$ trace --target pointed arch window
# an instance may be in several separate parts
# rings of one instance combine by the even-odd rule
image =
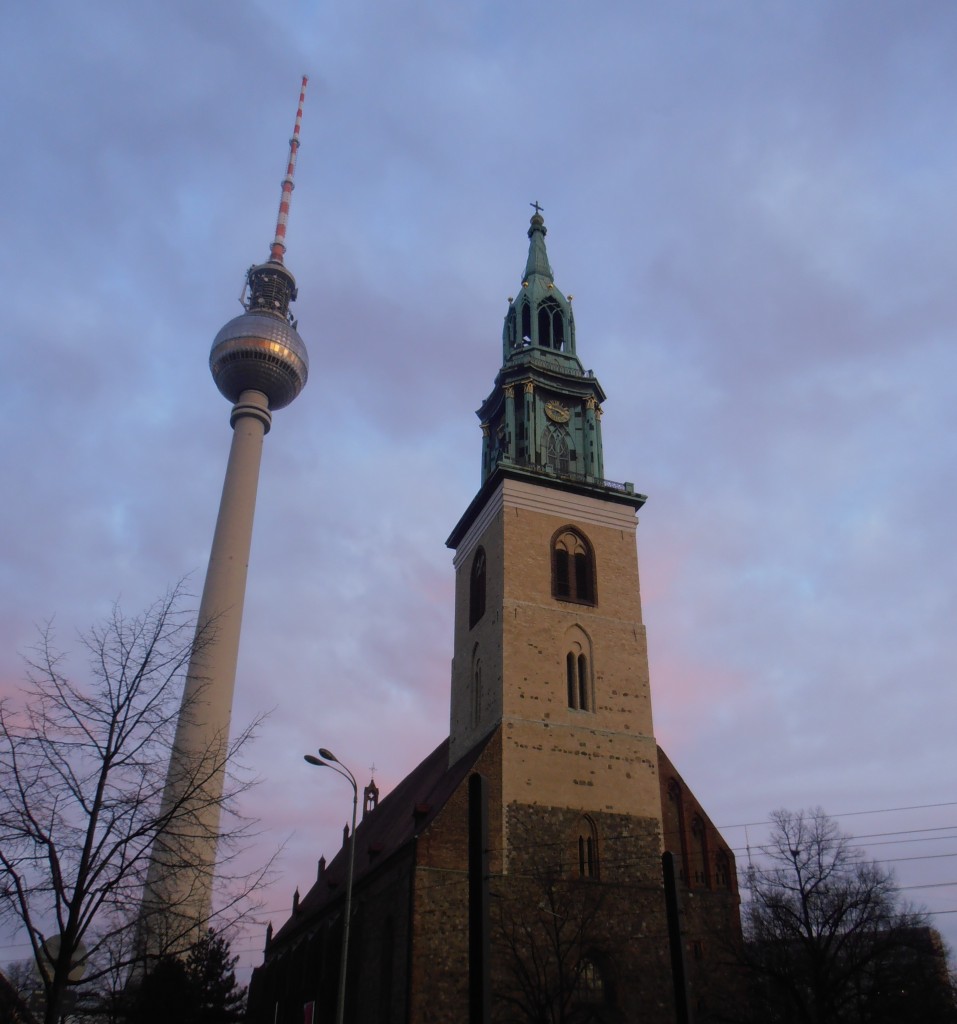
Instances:
[[[590,677],[587,657],[584,653],[573,649],[566,654],[566,676],[568,705],[571,709],[586,711],[591,710],[590,691]]]
[[[599,968],[592,959],[584,958],[579,963],[575,989],[576,1001],[585,1004],[601,1004],[605,1002],[606,988],[603,976]]]
[[[470,575],[469,598],[469,629],[473,628],[484,615],[486,606],[486,557],[484,548],[478,547],[473,560]]]
[[[560,305],[553,299],[546,299],[538,307],[538,342],[541,347],[550,348],[560,351],[564,348],[564,320]]]
[[[729,855],[725,850],[719,850],[715,859],[715,879],[717,886],[729,891],[733,891],[732,878],[732,874]]]
[[[708,867],[707,837],[704,822],[700,816],[696,814],[692,820],[691,827],[691,852],[693,885],[706,887],[710,886]]]
[[[667,804],[663,807],[664,847],[675,855],[680,877],[684,882],[687,878],[687,866],[688,860],[687,839],[685,830],[682,788],[675,778],[670,778],[667,787]]]
[[[583,628],[576,624],[566,629],[563,647],[564,657],[562,662],[568,708],[577,711],[594,711],[595,703],[591,640]]]
[[[571,457],[568,430],[555,424],[549,424],[546,428],[541,442],[545,457],[545,464],[559,473],[566,474],[570,471],[570,461]]]
[[[523,302],[521,309],[521,338],[524,345],[530,344],[531,340],[531,311],[528,302]]]
[[[482,667],[481,660],[478,654],[478,645],[476,645],[473,655],[472,690],[472,705],[471,714],[473,727],[477,726],[481,718],[483,698],[482,671]]]
[[[580,821],[577,843],[577,855],[578,877],[596,880],[600,877],[599,853],[597,829],[591,817],[584,815]]]
[[[596,604],[596,583],[593,552],[591,546],[583,534],[573,528],[565,528],[554,535],[552,543],[552,585],[553,595],[556,599],[591,605]]]

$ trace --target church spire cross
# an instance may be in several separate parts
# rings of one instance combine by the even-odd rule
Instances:
[[[528,234],[530,241],[529,253],[523,278],[525,282],[535,275],[540,275],[550,282],[555,281],[548,259],[544,239],[547,232],[541,212],[545,209],[536,201],[529,204],[535,211],[531,219]]]

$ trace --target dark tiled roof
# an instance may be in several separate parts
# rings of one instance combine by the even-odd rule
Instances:
[[[354,887],[408,844],[431,823],[466,777],[490,739],[490,733],[452,766],[448,768],[449,740],[445,740],[388,794],[357,826],[355,835],[356,853],[353,883]],[[343,895],[347,868],[347,847],[343,845],[320,877],[299,904],[298,909],[274,936],[267,952],[267,959],[280,943],[293,937],[314,918],[323,912],[327,905]]]

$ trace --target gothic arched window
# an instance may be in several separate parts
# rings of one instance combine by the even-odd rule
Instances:
[[[550,348],[561,351],[564,344],[564,322],[560,305],[553,299],[547,299],[540,304],[538,311],[538,343],[541,347]]]
[[[566,674],[568,706],[573,709],[585,711],[591,710],[590,691],[590,680],[587,657],[584,652],[573,650],[566,654]]]
[[[531,312],[528,302],[523,302],[521,310],[521,337],[524,344],[529,344],[531,340]]]
[[[591,1004],[601,1004],[605,1002],[605,982],[600,970],[593,960],[585,958],[579,962],[575,989],[576,1001],[580,1003]]]
[[[685,832],[682,790],[680,784],[672,777],[667,784],[667,801],[663,808],[664,848],[674,854],[680,878],[685,881],[687,877],[687,841]]]
[[[708,857],[706,832],[704,823],[701,817],[696,814],[692,820],[691,827],[691,840],[692,872],[693,884],[697,886],[709,886]]]
[[[472,689],[472,727],[477,726],[481,718],[483,696],[482,675],[482,667],[481,660],[478,655],[478,646],[477,644],[473,656]]]
[[[589,816],[585,815],[580,820],[577,843],[578,851],[578,877],[598,880],[600,873],[597,829],[594,822]]]
[[[716,885],[729,891],[733,891],[732,876],[730,864],[730,859],[726,851],[719,850],[715,859],[715,879]]]
[[[559,473],[568,473],[570,469],[570,448],[568,431],[563,427],[550,423],[545,430],[542,441],[542,446],[545,456],[545,464]]]
[[[483,548],[479,547],[474,555],[470,576],[469,601],[469,629],[473,628],[485,613],[486,601],[486,556]]]
[[[590,545],[582,534],[571,528],[565,528],[555,535],[552,542],[552,582],[553,596],[557,599],[592,605],[596,604],[596,585],[593,553]]]

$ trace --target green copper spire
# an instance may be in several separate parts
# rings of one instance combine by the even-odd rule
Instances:
[[[546,229],[539,204],[535,203],[535,213],[532,217],[528,231],[529,249],[519,296],[511,300],[503,332],[503,362],[521,361],[528,350],[535,349],[541,356],[546,352],[555,358],[556,365],[565,365],[582,370],[575,354],[574,317],[569,299],[556,288],[545,244]]]
[[[536,212],[532,218],[528,233],[530,240],[530,247],[523,280],[527,281],[534,276],[540,276],[545,278],[550,282],[554,283],[554,275],[548,260],[544,239],[547,231],[537,203],[536,204]]]
[[[545,243],[546,229],[540,205],[536,202],[528,231],[529,251],[518,296],[510,299],[503,330],[503,363],[492,392],[478,412],[483,428],[482,483],[488,481],[499,469],[527,473],[578,487],[605,487],[601,433],[601,404],[606,396],[593,373],[583,368],[576,351],[575,325],[571,302],[556,286]]]
[[[477,411],[482,431],[481,488],[446,543],[456,547],[503,478],[516,479],[553,489],[609,500],[640,508],[646,499],[629,483],[618,483],[604,478],[601,420],[605,393],[591,369],[584,369],[576,353],[575,326],[571,300],[557,288],[545,245],[546,229],[539,204],[535,203],[528,231],[529,247],[523,277],[516,297],[509,297],[503,332],[503,360],[491,392]]]

